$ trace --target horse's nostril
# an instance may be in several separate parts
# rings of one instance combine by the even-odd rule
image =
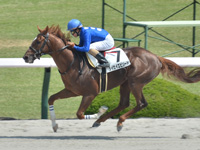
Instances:
[[[23,58],[26,63],[28,60],[28,56],[24,56]]]

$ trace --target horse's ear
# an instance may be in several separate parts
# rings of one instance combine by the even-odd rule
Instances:
[[[46,26],[45,31],[48,32],[49,28],[49,26]]]
[[[46,28],[44,30],[40,29],[38,25],[37,24],[38,31],[41,33],[46,34],[48,32],[49,28],[47,25]]]
[[[37,24],[38,31],[41,32],[42,32],[42,31]]]
[[[49,27],[47,25],[46,28],[43,30],[42,31],[43,34],[47,34],[47,33],[49,29]]]

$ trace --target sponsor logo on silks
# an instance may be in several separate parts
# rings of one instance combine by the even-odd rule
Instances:
[[[123,68],[130,65],[130,62],[128,61],[124,61],[126,62],[120,62],[116,64],[111,66],[110,69],[112,71]]]

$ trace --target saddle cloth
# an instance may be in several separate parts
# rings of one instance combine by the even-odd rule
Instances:
[[[104,56],[108,61],[110,63],[110,67],[107,67],[106,69],[106,73],[108,73],[119,69],[124,68],[130,65],[130,62],[127,56],[124,51],[120,48],[114,48],[116,49],[109,50],[104,52]],[[91,66],[96,67],[99,65],[98,60],[90,54],[88,53],[86,53],[86,55]],[[102,69],[97,69],[100,74],[102,71]]]

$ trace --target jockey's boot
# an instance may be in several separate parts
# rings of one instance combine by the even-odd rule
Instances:
[[[106,58],[99,52],[95,57],[99,62],[100,64],[96,67],[98,68],[99,67],[103,68],[106,67],[110,67],[110,65]]]
[[[100,65],[97,66],[97,68],[108,67],[110,67],[110,65],[106,58],[97,50],[95,49],[91,49],[90,48],[89,53],[97,59],[100,64]]]

